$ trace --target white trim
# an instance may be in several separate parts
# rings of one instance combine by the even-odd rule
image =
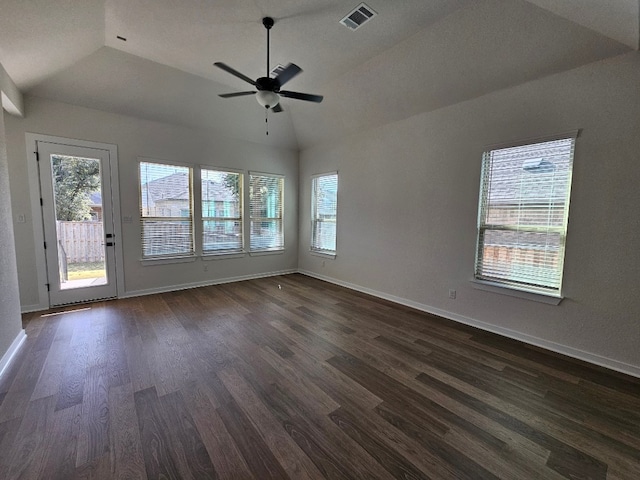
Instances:
[[[298,269],[289,269],[286,270],[239,276],[205,281],[186,284],[168,286],[142,290],[137,290],[128,292],[123,296],[118,298],[129,298],[170,292],[195,288],[242,281],[289,274],[298,273]]]
[[[204,261],[231,259],[244,258],[248,253],[243,251],[241,252],[232,252],[210,253],[201,255],[201,260]]]
[[[250,256],[255,257],[260,256],[275,255],[284,254],[285,250],[283,247],[282,249],[262,250],[257,250],[248,252]]]
[[[336,169],[335,171],[331,171],[326,173],[320,173],[312,174],[310,178],[313,179],[318,177],[327,176],[338,175],[338,171]]]
[[[488,152],[494,150],[510,148],[528,145],[530,144],[541,143],[572,138],[575,140],[580,136],[581,128],[555,134],[516,140],[508,142],[502,142],[485,146],[483,151]]]
[[[139,174],[139,164],[143,162],[146,163],[150,163],[162,165],[172,166],[176,166],[180,167],[194,169],[194,164],[166,159],[159,159],[155,157],[137,156],[138,170],[138,176]]]
[[[470,282],[474,288],[480,290],[498,294],[510,296],[552,305],[559,305],[565,297],[562,296],[558,296],[550,294],[532,292],[520,289],[515,286],[485,281],[477,279],[472,279]]]
[[[207,170],[225,173],[231,173],[244,175],[246,172],[246,170],[227,167],[213,166],[204,164],[200,164],[196,166],[201,170]]]
[[[194,262],[198,258],[194,253],[193,255],[183,256],[152,257],[140,259],[141,264],[144,266],[162,265],[167,264],[183,263],[187,263]]]
[[[298,273],[364,293],[454,321],[490,332],[564,355],[639,378],[640,378],[640,366],[628,364],[623,362],[543,339],[502,327],[497,326],[410,300],[388,294],[305,270],[298,270]]]
[[[31,218],[34,237],[34,257],[36,268],[38,301],[38,305],[45,309],[49,308],[49,303],[48,292],[46,286],[47,282],[46,261],[45,252],[43,247],[44,243],[44,236],[42,212],[40,202],[40,185],[37,158],[35,153],[37,149],[37,141],[46,139],[51,137],[26,132],[25,136],[26,144],[27,164],[31,210]]]
[[[250,170],[249,172],[248,170],[249,176],[253,175],[254,176],[268,176],[285,179],[285,174],[272,173],[255,171]]]
[[[26,340],[27,336],[25,330],[22,328],[0,360],[0,379],[10,364],[17,354],[20,348]]]
[[[327,259],[335,259],[337,255],[335,254],[337,253],[333,252],[329,253],[328,251],[315,250],[310,248],[309,250],[309,254],[313,256],[315,256]]]

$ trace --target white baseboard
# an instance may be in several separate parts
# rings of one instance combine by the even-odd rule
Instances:
[[[298,269],[289,269],[280,271],[238,276],[192,283],[149,289],[130,291],[118,297],[119,298],[129,298],[169,292],[188,289],[222,284],[268,277],[297,273]]]
[[[21,329],[20,331],[9,347],[7,351],[0,359],[0,379],[5,372],[8,367],[25,341],[27,337],[25,330]]]
[[[574,358],[626,374],[640,378],[640,366],[629,364],[547,340],[502,327],[490,324],[471,318],[406,299],[374,290],[354,284],[304,270],[298,270],[298,273],[390,301],[467,325],[497,334]]]

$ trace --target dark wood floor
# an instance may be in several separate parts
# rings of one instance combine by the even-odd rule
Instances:
[[[146,478],[301,479],[429,478],[436,479],[640,479],[640,381],[297,274],[89,305],[90,309],[50,316],[27,314],[24,320],[28,338],[18,357],[0,381],[0,479],[142,479]]]

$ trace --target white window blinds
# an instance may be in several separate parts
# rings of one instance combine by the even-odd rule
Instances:
[[[192,170],[188,167],[146,162],[140,162],[139,167],[141,228],[143,258],[165,257],[190,255],[194,254],[193,231]]]
[[[275,175],[250,173],[250,247],[251,251],[268,250],[284,249],[283,218],[283,196],[284,180],[282,176]]]
[[[240,252],[243,250],[242,205],[242,174],[222,171],[201,169],[202,220],[203,232],[202,242],[203,254]]]
[[[476,256],[475,278],[522,290],[559,296],[561,289],[575,138],[567,138],[546,142],[488,151],[484,153],[478,222],[478,240]]]
[[[311,250],[321,253],[336,254],[337,201],[338,177],[337,173],[314,176],[312,180],[312,227]]]

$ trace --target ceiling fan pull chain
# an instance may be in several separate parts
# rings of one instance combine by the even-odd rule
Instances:
[[[268,126],[268,108],[265,108],[265,117],[266,129],[266,133],[267,137],[269,135]]]

